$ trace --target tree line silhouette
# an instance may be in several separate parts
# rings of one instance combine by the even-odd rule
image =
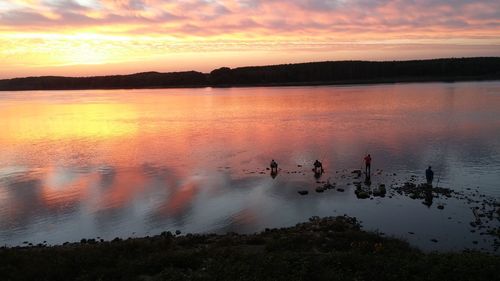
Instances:
[[[144,88],[193,87],[200,87],[211,86],[218,87],[241,86],[307,85],[369,83],[403,82],[420,81],[452,81],[500,79],[500,57],[478,57],[476,58],[457,58],[422,60],[373,62],[374,61],[333,61],[263,66],[241,67],[232,69],[225,67],[214,70],[208,74],[194,71],[165,73],[153,72],[148,72],[126,75],[83,77],[70,77],[50,76],[17,78],[0,80],[0,90],[59,90],[82,89],[121,89]]]

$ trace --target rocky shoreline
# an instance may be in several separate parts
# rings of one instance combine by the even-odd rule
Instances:
[[[360,224],[355,218],[340,216],[323,218],[313,217],[308,221],[289,228],[267,229],[260,233],[248,235],[229,233],[224,235],[206,234],[196,234],[178,235],[168,232],[153,237],[121,239],[110,241],[85,240],[81,242],[49,247],[44,246],[0,248],[0,276],[5,280],[210,280],[415,280],[496,280],[500,266],[500,257],[478,252],[448,253],[424,253],[397,239],[384,237],[374,233],[363,231]]]
[[[414,200],[421,200],[422,204],[430,208],[434,205],[439,210],[443,210],[446,208],[448,199],[454,199],[461,202],[469,208],[473,219],[468,222],[471,234],[477,232],[482,236],[487,235],[492,237],[492,242],[491,249],[494,253],[498,253],[500,249],[500,202],[497,198],[481,194],[478,187],[474,188],[466,188],[460,191],[450,188],[440,187],[438,183],[434,185],[425,183],[419,183],[420,179],[416,176],[412,175],[405,180],[399,179],[396,173],[388,173],[378,168],[370,177],[366,177],[362,171],[358,169],[350,170],[344,170],[335,171],[334,176],[324,180],[317,179],[314,189],[315,193],[334,192],[353,192],[357,199],[363,200],[368,199],[372,200],[378,197],[397,200],[402,198],[406,198]],[[301,189],[296,192],[303,196],[310,194],[308,189]],[[473,240],[471,244],[478,244],[478,240]],[[303,171],[293,171],[290,173],[303,173]],[[437,243],[437,239],[431,239],[431,241]],[[448,216],[448,220],[453,219]]]
[[[168,232],[153,237],[121,239],[110,241],[83,240],[79,243],[48,247],[44,246],[0,248],[0,275],[3,280],[206,280],[411,280],[493,280],[498,277],[500,257],[479,252],[447,253],[424,253],[397,239],[383,237],[379,234],[363,231],[360,224],[355,218],[340,216],[323,218],[313,217],[308,221],[289,228],[267,229],[260,233],[248,235],[229,233],[224,235],[206,234],[196,234],[178,235]]]

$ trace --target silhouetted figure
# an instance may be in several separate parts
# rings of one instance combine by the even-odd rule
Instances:
[[[270,175],[273,179],[275,179],[277,175],[277,171],[272,171],[271,170]]]
[[[314,168],[313,170],[315,174],[322,174],[324,171],[323,167],[321,162],[317,160],[315,160],[314,164]]]
[[[426,171],[425,170],[426,176],[427,184],[432,186],[433,176],[434,178],[434,173],[431,168],[431,167],[430,165]]]
[[[271,175],[273,173],[277,173],[278,171],[278,164],[273,158],[270,164],[271,171]]]
[[[367,176],[369,178],[371,174],[371,159],[372,161],[370,154],[368,154],[368,155],[364,157],[365,165],[365,173]]]

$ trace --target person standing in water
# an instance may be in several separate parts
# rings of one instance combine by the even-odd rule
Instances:
[[[432,185],[433,177],[434,177],[434,173],[431,168],[431,167],[430,165],[426,171],[425,171],[427,183],[428,185]]]
[[[365,164],[365,173],[367,177],[370,177],[371,171],[371,159],[372,161],[370,154],[369,154],[364,158]]]
[[[314,165],[314,169],[313,170],[315,174],[322,174],[324,172],[322,164],[320,161],[316,160],[313,165]]]
[[[278,165],[277,163],[273,158],[270,164],[271,172],[272,173],[277,173],[278,171]]]

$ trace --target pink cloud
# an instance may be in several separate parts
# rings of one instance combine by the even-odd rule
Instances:
[[[301,32],[316,32],[321,34],[338,31],[361,32],[365,30],[382,32],[405,31],[413,33],[426,33],[430,30],[444,30],[456,32],[490,30],[493,36],[498,36],[498,32],[493,31],[500,29],[500,1],[441,1],[435,0],[407,1],[397,0],[375,1],[359,0],[353,1],[306,0],[288,1],[282,0],[260,1],[247,1],[227,0],[215,1],[193,0],[167,2],[155,0],[120,0],[86,1],[95,5],[84,5],[74,1],[39,1],[37,5],[27,4],[22,6],[23,1],[19,0],[20,5],[0,14],[0,26],[23,30],[23,27],[35,27],[39,29],[56,30],[62,27],[88,27],[106,25],[137,24],[152,32],[163,32],[162,24],[174,24],[178,28],[171,28],[171,32],[188,35],[194,34],[220,35],[237,32],[244,33],[260,32],[274,34]],[[53,13],[54,17],[46,17],[47,12]]]

